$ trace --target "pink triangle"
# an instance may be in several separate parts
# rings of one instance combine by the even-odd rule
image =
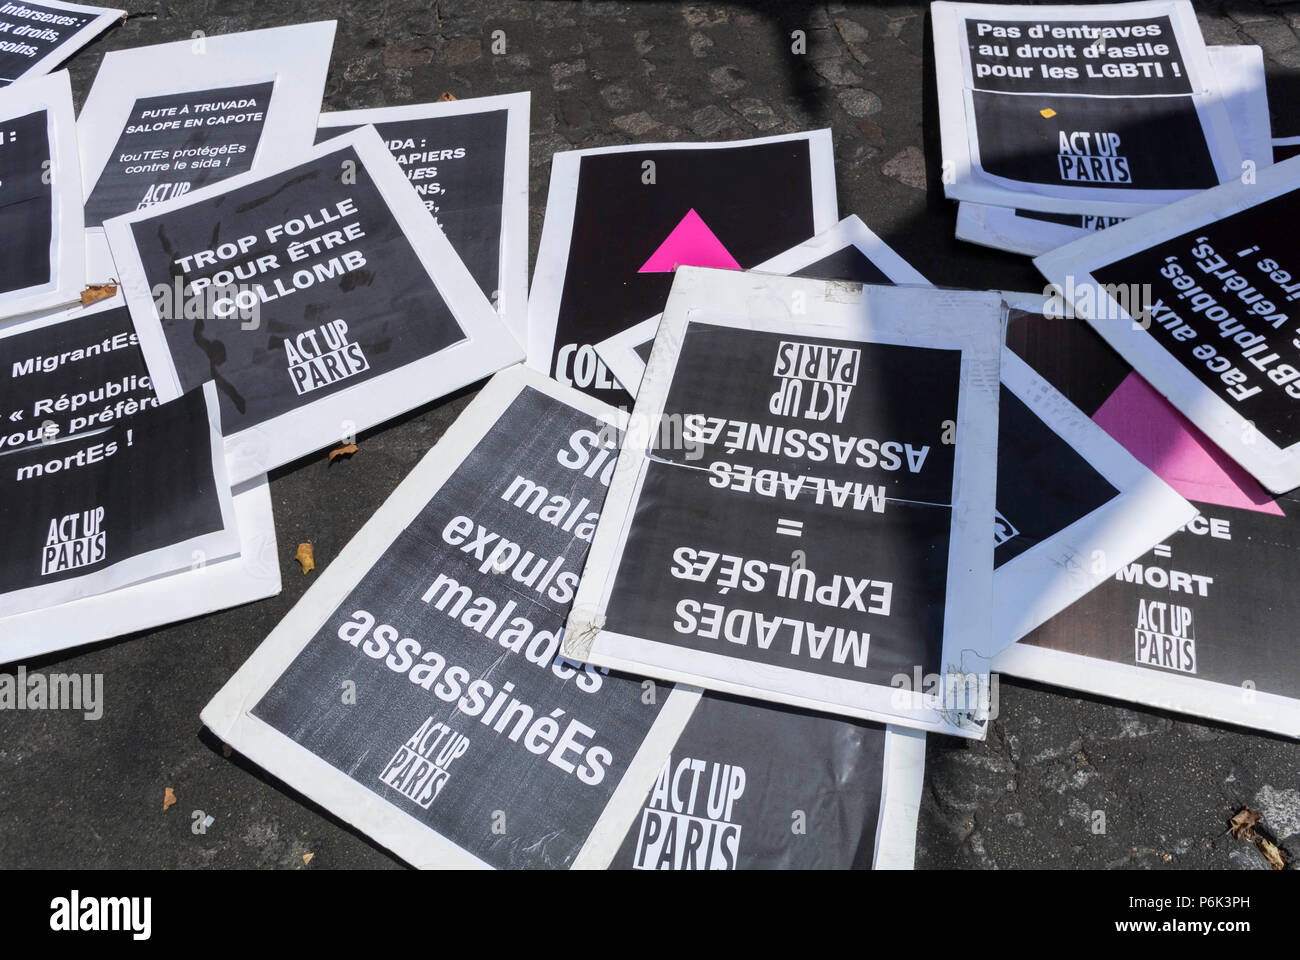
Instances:
[[[1186,499],[1199,503],[1225,506],[1282,516],[1283,512],[1271,496],[1245,470],[1229,457],[1136,373],[1130,373],[1091,418]]]
[[[742,268],[695,211],[691,208],[640,269],[638,273],[659,272],[673,272],[677,266],[684,265],[738,270]]]

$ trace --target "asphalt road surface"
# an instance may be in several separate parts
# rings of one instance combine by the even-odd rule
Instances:
[[[926,4],[632,3],[242,0],[128,1],[131,17],[74,57],[69,66],[80,105],[107,50],[333,17],[340,21],[326,92],[326,109],[359,108],[532,90],[530,251],[536,255],[553,152],[642,141],[734,139],[828,126],[833,129],[841,215],[857,214],[932,281],[945,285],[1011,289],[1043,288],[1028,260],[960,243],[953,238],[955,211],[939,188],[937,126]],[[72,712],[0,712],[0,867],[267,867],[302,869],[400,866],[390,855],[237,756],[229,758],[199,723],[199,711],[300,597],[310,582],[292,558],[299,541],[313,540],[318,566],[327,565],[465,406],[473,391],[464,391],[362,435],[359,454],[330,466],[323,451],[274,472],[272,486],[284,591],[266,601],[26,664],[28,669],[104,674],[105,715],[91,722]],[[999,713],[986,743],[931,736],[917,842],[920,868],[1068,867],[1265,869],[1254,847],[1225,836],[1228,818],[1243,805],[1259,809],[1272,836],[1300,853],[1300,746],[1283,739],[1005,679],[999,686]],[[1259,43],[1266,53],[1275,135],[1299,135],[1300,6],[1232,0],[1196,5],[1209,44]],[[791,56],[789,36],[797,28],[808,34],[807,55]],[[505,31],[506,54],[490,51],[494,30]],[[1094,832],[1095,810],[1105,813],[1105,833]],[[204,833],[191,828],[208,815],[214,820]],[[163,811],[166,787],[178,801]]]

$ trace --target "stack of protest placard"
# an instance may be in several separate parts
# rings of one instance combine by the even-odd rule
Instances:
[[[269,494],[264,478],[233,487],[224,453],[217,391],[211,383],[197,383],[172,404],[159,405],[127,308],[119,295],[89,307],[73,307],[86,284],[82,178],[68,73],[40,74],[120,13],[53,3],[34,7],[6,4],[0,17],[46,24],[35,43],[31,69],[19,71],[12,57],[0,60],[16,81],[0,91],[0,228],[10,238],[0,255],[0,421],[0,508],[8,534],[0,578],[0,663],[35,656],[273,595],[280,585]],[[26,27],[11,26],[4,36],[35,37]]]
[[[924,746],[919,734],[822,714],[758,705],[568,659],[560,652],[566,621],[616,464],[625,414],[533,371],[517,366],[496,376],[202,714],[220,738],[417,866],[733,869],[742,866],[910,866]],[[800,810],[805,822],[791,824],[791,810]]]
[[[1054,251],[1034,261],[1052,284],[1055,309],[1080,318],[1057,324],[1050,352],[1089,359],[1093,367],[1085,406],[1096,420],[1203,510],[1194,523],[1122,572],[1122,576],[1028,638],[1033,644],[1009,654],[1007,670],[1296,736],[1300,734],[1300,689],[1286,614],[1294,604],[1286,590],[1299,541],[1288,518],[1296,513],[1295,489],[1300,479],[1300,331],[1291,302],[1300,295],[1300,267],[1288,231],[1289,216],[1300,195],[1300,160],[1291,159],[1263,171],[1255,184],[1227,183]],[[1063,366],[1043,345],[1026,342],[1020,349],[1058,378]],[[1098,660],[1067,677],[1063,664],[1082,656]],[[1099,338],[1119,355],[1090,344]],[[1032,300],[1026,313],[1041,312]]]
[[[1273,162],[1262,54],[1258,47],[1206,47],[1190,0],[1145,0],[1119,4],[1030,6],[940,2],[931,3],[939,94],[945,195],[959,202],[958,238],[1033,256],[1148,210],[1224,182],[1250,179]]]
[[[1003,352],[998,445],[998,503],[1007,506],[995,512],[995,637],[1002,646],[1015,640],[1086,593],[1192,517],[1192,508],[1013,354]],[[758,266],[758,271],[834,280],[927,285],[927,281],[854,216],[825,232]],[[615,375],[636,393],[660,323],[657,317],[599,344],[597,349]]]
[[[31,320],[0,330],[0,374],[4,436],[0,440],[0,508],[9,531],[0,598],[0,663],[112,637],[273,595],[281,586],[268,487],[264,477],[232,487],[223,450],[218,399],[211,382],[188,392],[170,404],[159,405],[125,306],[120,298]]]
[[[316,145],[319,110],[335,25],[328,21],[108,53],[75,125],[68,75],[33,68],[0,94],[0,227],[27,240],[0,252],[0,371],[6,382],[0,474],[10,538],[0,589],[0,662],[103,639],[271,595],[279,591],[279,565],[265,472],[309,453],[353,440],[358,432],[522,360],[527,95],[413,108],[377,134],[368,117],[321,122],[339,133]],[[36,17],[38,8],[9,4],[0,16]],[[105,22],[76,7],[78,29]]]

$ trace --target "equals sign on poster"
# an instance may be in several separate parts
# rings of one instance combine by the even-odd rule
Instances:
[[[1171,557],[1171,548],[1166,544],[1157,544],[1153,549],[1153,553],[1157,557],[1167,558]]]
[[[778,518],[776,530],[777,534],[798,537],[802,537],[803,527],[802,521],[795,521],[782,518]]]

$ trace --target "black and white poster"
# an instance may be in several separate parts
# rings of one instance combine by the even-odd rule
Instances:
[[[1036,256],[1123,221],[1125,217],[1018,209],[962,201],[958,206],[956,233],[958,239],[1029,256]],[[1208,58],[1218,84],[1242,158],[1243,172],[1252,174],[1274,162],[1263,55],[1261,47],[1249,45],[1207,47]]]
[[[321,115],[318,142],[367,124],[373,124],[431,215],[521,346],[526,343],[527,288],[529,92],[433,103],[329,113]]]
[[[926,735],[917,732],[711,693],[703,696],[644,800],[643,808],[620,848],[610,868],[648,870],[912,869]]]
[[[1300,663],[1295,656],[1294,623],[1298,614],[1291,586],[1300,551],[1300,503],[1292,493],[1273,497],[1133,370],[1082,320],[1044,315],[1051,302],[1039,300],[1012,308],[1007,344],[1096,423],[1200,511],[1179,530],[1112,573],[1105,581],[997,656],[993,667],[998,672],[1154,707],[1300,737]]]
[[[4,0],[0,5],[0,89],[21,80],[48,74],[96,36],[109,28],[113,23],[126,17],[124,10],[67,3],[60,0],[41,0],[35,3],[24,0]]]
[[[1300,487],[1300,325],[1293,302],[1300,297],[1300,258],[1294,255],[1288,223],[1300,210],[1300,159],[1262,169],[1256,182],[1227,184],[1041,256],[1034,261],[1073,313],[1086,319],[1140,374],[1268,489],[1276,493]]]
[[[854,214],[814,237],[754,267],[755,271],[786,275],[874,284],[893,284],[929,285],[928,281],[861,221]],[[597,353],[625,390],[635,397],[661,320],[660,314],[616,334],[596,346]]]
[[[85,218],[88,226],[99,227],[107,219],[157,204],[250,170],[261,138],[274,82],[267,82],[137,99],[107,163],[86,200]]]
[[[0,295],[48,285],[54,276],[51,252],[54,248],[54,192],[49,172],[52,166],[49,109],[39,109],[30,113],[5,120],[0,136],[0,207],[3,211],[5,235],[11,239],[5,245],[4,259],[0,266]]]
[[[85,189],[88,271],[92,284],[120,278],[101,228],[104,221],[174,199],[247,173],[272,169],[305,152],[313,143],[335,31],[334,20],[216,36],[196,35],[193,39],[106,53],[77,121]]]
[[[0,419],[4,424],[0,438],[0,454],[103,428],[158,405],[128,312],[121,302],[95,310],[76,310],[61,322],[43,325],[0,338]]]
[[[84,248],[80,179],[70,82],[65,71],[0,90],[0,232],[6,239],[0,247],[0,322],[9,317],[56,308],[74,301],[84,285]]]
[[[75,436],[88,436],[117,424],[130,424],[133,439],[151,422],[135,416],[158,405],[126,306],[119,296],[92,306],[24,321],[0,332],[0,416],[4,427],[0,442],[0,465],[12,451],[62,449],[55,441]],[[280,577],[270,499],[265,478],[257,478],[232,491],[233,524],[238,532],[238,552],[226,557],[195,545],[183,557],[184,563],[170,573],[101,593],[0,618],[0,664],[178,621],[279,593]],[[167,457],[150,468],[170,478],[170,459],[176,452],[169,448]]]
[[[932,2],[933,23],[946,195],[953,199],[1062,213],[1129,216],[1240,176],[1240,152],[1189,0],[1142,0],[1122,4],[1034,6]]]
[[[6,531],[6,549],[0,569],[0,615],[6,616],[69,601],[191,566],[195,550],[218,559],[238,552],[238,539],[220,445],[213,390],[204,386],[168,404],[152,408],[100,430],[34,444],[0,455],[0,515]]]
[[[404,173],[370,126],[313,147],[291,166],[269,174],[248,174],[109,222],[106,227],[154,386],[163,401],[210,379],[217,385],[233,480],[237,483],[434,399],[521,359],[522,352],[421,204]]]
[[[414,865],[534,868],[605,867],[613,856],[699,695],[565,659],[559,650],[567,614],[617,455],[615,411],[518,365],[494,378],[204,712],[203,720],[222,740]]]
[[[566,633],[565,654],[605,666],[832,713],[982,737],[991,646],[992,526],[970,518],[993,516],[1001,297],[912,287],[885,287],[685,267],[679,270],[640,391],[609,499]]]
[[[595,344],[662,311],[678,265],[747,270],[834,225],[838,217],[830,131],[822,131],[726,143],[669,143],[597,148],[556,154],[528,313],[528,365],[615,405],[630,405],[630,398],[597,355]]]

